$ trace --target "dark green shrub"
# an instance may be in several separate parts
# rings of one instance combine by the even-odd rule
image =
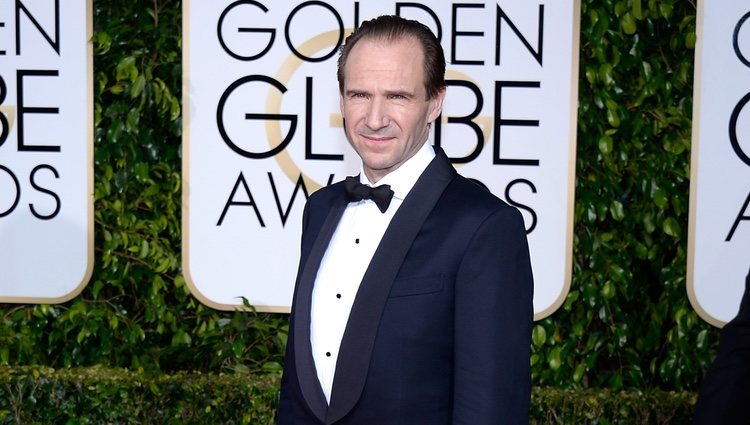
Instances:
[[[277,375],[249,375],[243,374],[223,375],[179,372],[173,375],[153,375],[133,373],[122,369],[84,368],[55,370],[48,368],[0,368],[0,419],[2,423],[31,424],[235,424],[270,425],[274,423],[278,381]]]
[[[690,392],[674,392],[658,390],[636,391],[614,391],[606,389],[588,389],[568,390],[546,387],[533,389],[530,419],[530,424],[576,424],[589,425],[600,424],[604,425],[615,424],[690,424],[697,396]]]

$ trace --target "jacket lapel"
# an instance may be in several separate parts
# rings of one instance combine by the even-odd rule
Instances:
[[[301,272],[298,285],[299,285],[295,308],[294,332],[295,362],[300,388],[308,405],[312,411],[321,421],[325,420],[327,405],[325,396],[319,383],[312,353],[310,335],[311,303],[312,291],[320,264],[339,221],[346,207],[343,193],[339,201],[332,206],[311,249],[305,265]]]
[[[366,379],[372,351],[377,333],[381,316],[393,282],[412,244],[428,215],[432,210],[446,187],[455,176],[456,172],[441,149],[436,147],[436,156],[416,183],[392,220],[371,261],[361,283],[353,305],[339,351],[330,403],[325,422],[330,424],[344,417],[354,406],[360,398]],[[309,344],[309,325],[307,331],[307,344]],[[308,304],[307,318],[309,316],[309,299]]]

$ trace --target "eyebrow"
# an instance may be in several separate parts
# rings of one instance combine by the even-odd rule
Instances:
[[[416,94],[410,91],[404,90],[386,90],[384,93],[386,97],[399,96],[409,99],[414,99],[418,96]],[[350,89],[344,92],[345,97],[350,97],[355,94],[362,94],[368,96],[372,96],[372,93],[366,90],[358,89]]]
[[[344,94],[347,96],[350,96],[354,94],[364,94],[369,95],[370,93],[364,90],[354,89],[348,89],[350,90],[346,90]]]
[[[405,90],[387,90],[384,94],[389,97],[397,95],[409,98],[415,97],[415,93]],[[345,95],[349,96],[355,94],[359,94],[372,95],[372,93],[366,90],[354,89],[350,89],[345,92]]]
[[[392,91],[386,91],[385,93],[388,97],[396,95],[401,96],[408,98],[414,98],[415,94],[411,92],[402,90],[394,90]]]

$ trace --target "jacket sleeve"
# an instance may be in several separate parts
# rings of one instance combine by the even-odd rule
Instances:
[[[454,322],[454,371],[453,424],[484,425],[528,423],[531,384],[530,365],[530,348],[533,317],[533,281],[527,239],[521,215],[515,208],[503,207],[490,214],[477,229],[461,262],[456,279]]]

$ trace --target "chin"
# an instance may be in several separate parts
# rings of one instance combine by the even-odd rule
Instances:
[[[386,168],[383,163],[374,161],[363,161],[363,164],[365,168],[375,171],[378,171],[383,169]]]

